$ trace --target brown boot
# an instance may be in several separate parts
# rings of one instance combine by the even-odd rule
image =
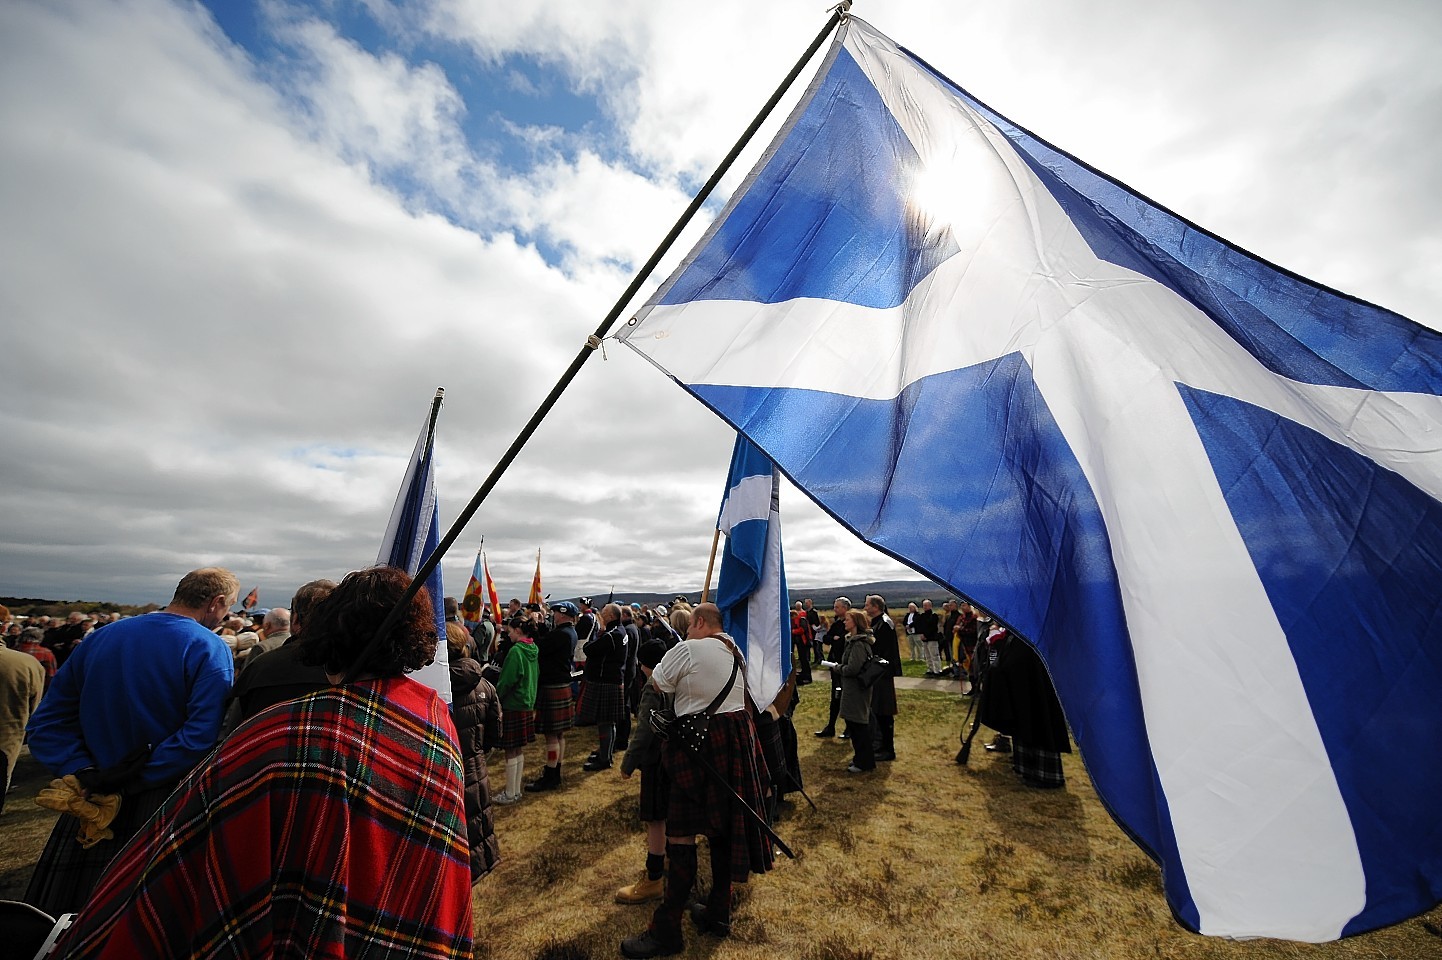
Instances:
[[[652,880],[646,876],[637,882],[621,888],[616,892],[615,901],[622,904],[640,904],[662,899],[664,892],[664,877]]]

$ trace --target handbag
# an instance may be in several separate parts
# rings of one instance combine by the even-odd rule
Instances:
[[[651,713],[651,725],[657,736],[664,740],[671,740],[695,752],[703,750],[707,743],[710,717],[725,699],[734,686],[741,661],[739,656],[734,656],[732,673],[726,684],[704,711],[677,716],[672,705]]]
[[[873,654],[863,665],[857,679],[863,688],[871,688],[875,682],[883,676],[889,675],[891,671],[891,665],[889,661],[879,656]]]

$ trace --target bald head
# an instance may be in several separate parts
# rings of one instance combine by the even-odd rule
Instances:
[[[722,632],[722,626],[721,613],[716,605],[708,602],[700,604],[692,612],[692,617],[688,632],[688,638],[696,639],[714,636]]]

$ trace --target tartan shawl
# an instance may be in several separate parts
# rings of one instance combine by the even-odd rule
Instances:
[[[332,688],[264,711],[243,725],[178,786],[156,816],[122,849],[60,946],[61,957],[470,958],[472,950],[470,879],[460,756],[449,711],[433,690],[403,676]]]

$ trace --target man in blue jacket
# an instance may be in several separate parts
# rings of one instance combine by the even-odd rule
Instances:
[[[239,583],[234,574],[222,568],[202,568],[184,576],[169,604],[161,611],[112,623],[83,640],[63,665],[27,727],[31,753],[58,778],[74,777],[67,786],[83,798],[120,796],[119,810],[108,826],[112,838],[69,813],[60,817],[31,878],[24,900],[53,915],[79,911],[110,860],[158,808],[175,784],[216,745],[234,673],[233,656],[215,630],[238,599]]]

